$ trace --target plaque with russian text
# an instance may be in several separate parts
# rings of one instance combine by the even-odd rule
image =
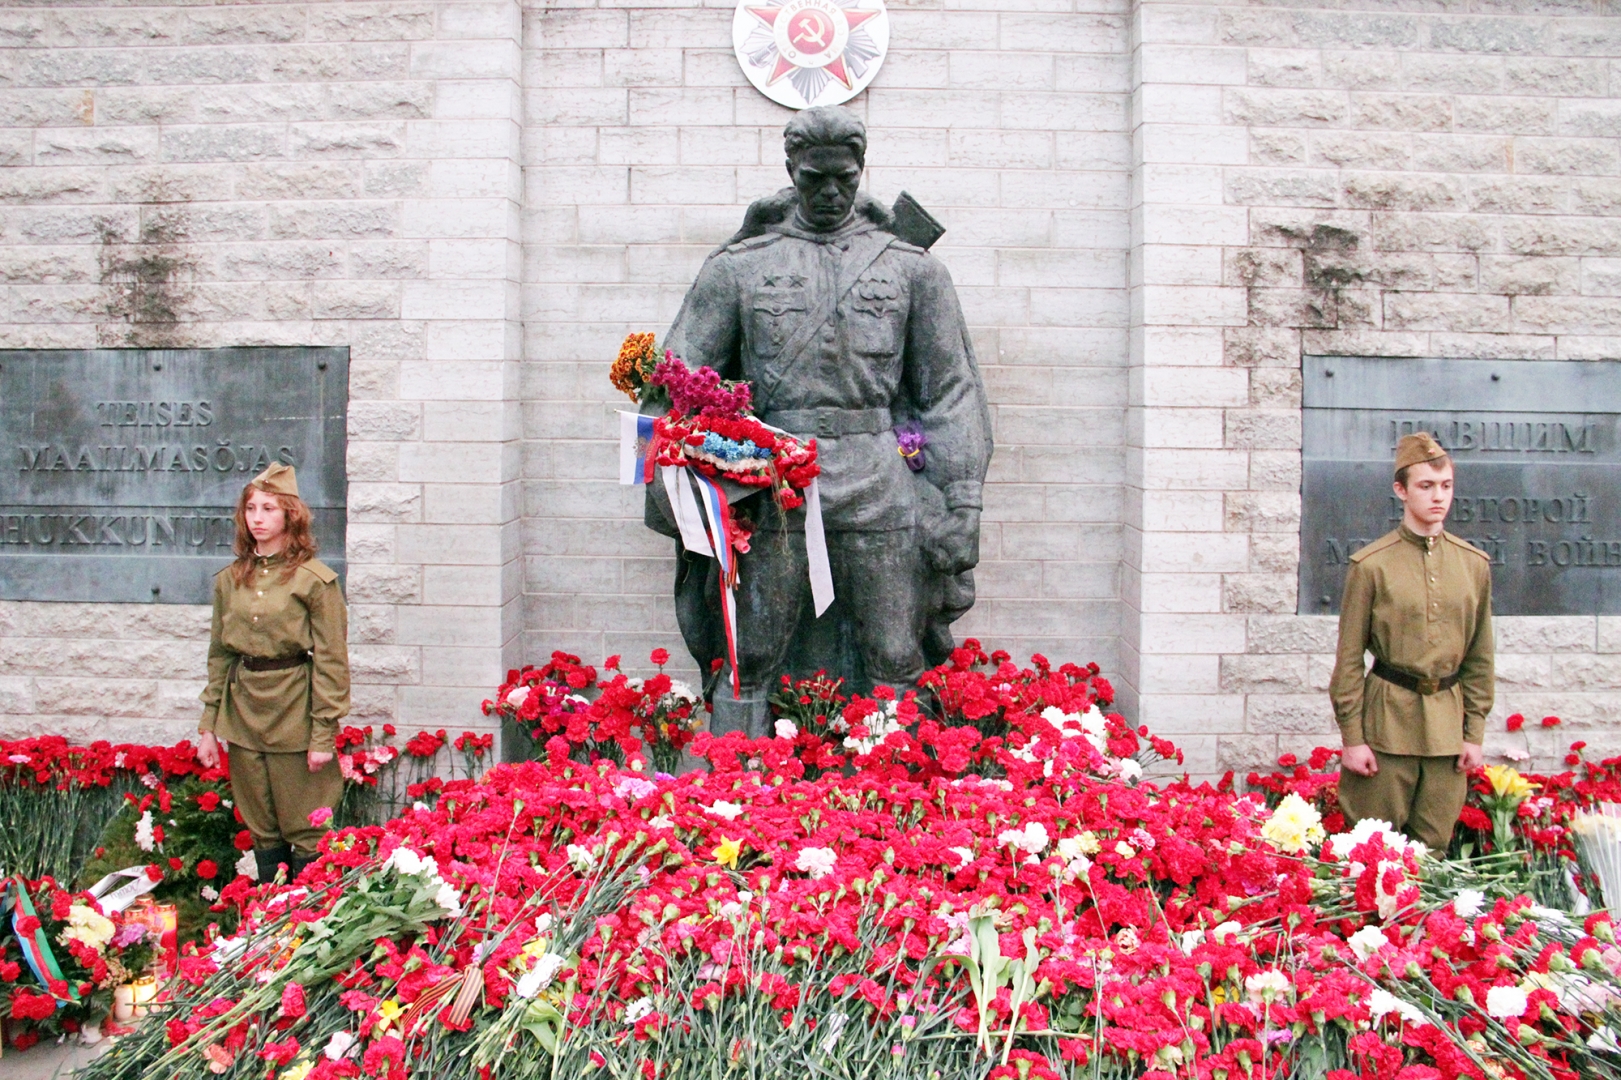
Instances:
[[[1299,613],[1337,613],[1349,554],[1398,526],[1403,509],[1391,491],[1393,450],[1403,434],[1430,431],[1455,461],[1455,499],[1446,529],[1480,547],[1492,558],[1493,612],[1500,615],[1580,615],[1621,613],[1621,362],[1305,357],[1303,369],[1303,474]]]
[[[209,604],[213,575],[233,558],[234,507],[244,485],[273,461],[296,466],[301,496],[311,508],[321,559],[343,573],[346,508],[347,348],[263,348],[182,350],[0,350],[0,446],[11,457],[0,478],[0,599]]]

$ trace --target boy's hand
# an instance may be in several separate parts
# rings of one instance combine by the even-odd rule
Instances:
[[[1365,777],[1371,777],[1377,774],[1378,766],[1375,752],[1366,744],[1346,747],[1342,750],[1342,765],[1352,772]]]
[[[1483,746],[1479,744],[1473,744],[1465,742],[1457,759],[1455,769],[1461,773],[1468,773],[1481,766],[1483,762]]]

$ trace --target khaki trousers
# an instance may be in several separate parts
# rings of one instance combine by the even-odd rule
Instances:
[[[1350,827],[1361,819],[1387,820],[1397,830],[1426,844],[1435,854],[1444,853],[1467,796],[1468,776],[1456,770],[1457,755],[1426,757],[1375,753],[1379,772],[1368,778],[1341,768],[1339,787],[1340,805]]]
[[[273,753],[250,750],[232,744],[229,748],[230,782],[236,805],[258,848],[269,849],[286,842],[302,855],[314,855],[320,838],[327,832],[327,825],[311,825],[308,815],[320,808],[335,809],[343,794],[343,776],[335,758],[315,774],[309,771],[305,751]]]

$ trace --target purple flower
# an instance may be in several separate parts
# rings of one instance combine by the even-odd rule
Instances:
[[[926,465],[923,449],[928,444],[928,439],[920,424],[915,421],[908,421],[894,429],[899,452],[912,472],[922,471]]]

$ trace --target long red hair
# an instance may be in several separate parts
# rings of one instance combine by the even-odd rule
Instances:
[[[245,586],[252,577],[257,544],[246,524],[246,505],[255,491],[273,495],[285,514],[285,543],[280,554],[285,558],[282,580],[287,580],[299,566],[316,556],[319,547],[312,533],[312,515],[307,505],[297,496],[267,492],[251,483],[245,486],[237,502],[234,514],[235,526],[233,577],[238,586]]]

